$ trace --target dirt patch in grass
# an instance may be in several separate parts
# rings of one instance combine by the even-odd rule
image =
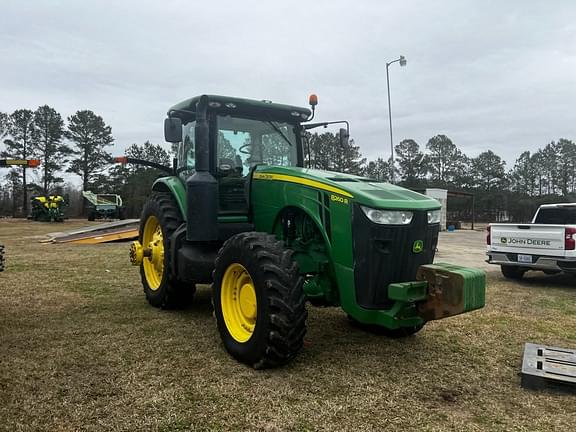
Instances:
[[[7,245],[8,265],[0,281],[0,430],[93,431],[112,430],[119,431],[254,430],[277,431],[333,430],[473,430],[570,430],[576,426],[576,404],[573,396],[523,391],[520,387],[519,370],[524,341],[576,347],[576,288],[572,277],[531,275],[520,283],[505,281],[494,268],[488,268],[488,306],[480,311],[429,324],[417,336],[402,340],[391,340],[353,328],[339,309],[310,308],[306,344],[295,362],[281,369],[256,372],[234,361],[223,351],[212,314],[209,287],[200,287],[192,305],[185,310],[165,312],[146,305],[137,270],[128,264],[127,244],[90,245],[42,245],[30,237],[83,225],[81,221],[52,224],[0,220],[0,243]],[[440,247],[443,262],[464,254],[481,257],[482,234],[462,242],[462,237],[442,235]]]

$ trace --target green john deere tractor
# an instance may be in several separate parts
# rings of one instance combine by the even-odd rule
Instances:
[[[417,332],[430,320],[443,318],[484,307],[485,275],[481,271],[448,264],[432,264],[439,234],[440,205],[436,200],[406,189],[359,176],[319,170],[305,167],[305,130],[335,122],[311,123],[317,99],[311,96],[311,109],[239,98],[203,95],[183,101],[170,109],[165,124],[165,140],[179,145],[173,168],[135,159],[119,158],[119,162],[147,164],[165,170],[168,175],[157,180],[142,213],[139,240],[132,244],[130,252],[132,264],[139,266],[146,299],[154,306],[164,308],[176,307],[191,298],[197,284],[212,284],[213,302],[217,324],[224,346],[233,357],[255,368],[273,367],[284,364],[294,358],[302,347],[306,328],[306,301],[314,305],[339,306],[360,326],[395,337],[407,336]],[[341,128],[341,140],[347,140],[347,131]]]

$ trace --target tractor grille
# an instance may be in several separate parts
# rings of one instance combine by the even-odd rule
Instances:
[[[438,239],[439,224],[431,225],[427,224],[427,211],[414,211],[414,216],[411,224],[404,226],[395,226],[379,225],[370,221],[356,203],[353,208],[353,240],[355,289],[357,303],[361,306],[368,309],[387,309],[393,304],[388,298],[388,287],[390,283],[410,281],[415,280],[417,270],[420,265],[432,263]],[[419,253],[413,252],[413,245],[416,240],[422,240],[425,248]]]

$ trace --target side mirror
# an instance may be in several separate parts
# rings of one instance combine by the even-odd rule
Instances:
[[[349,142],[349,134],[346,128],[340,128],[339,131],[339,142],[341,147],[345,147],[348,146]]]
[[[166,142],[177,143],[182,141],[182,122],[180,118],[174,117],[170,117],[165,119],[164,126],[164,134]]]

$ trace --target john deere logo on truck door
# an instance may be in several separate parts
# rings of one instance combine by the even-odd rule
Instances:
[[[424,248],[424,244],[422,240],[417,240],[413,242],[413,247],[412,249],[414,253],[421,253]]]

